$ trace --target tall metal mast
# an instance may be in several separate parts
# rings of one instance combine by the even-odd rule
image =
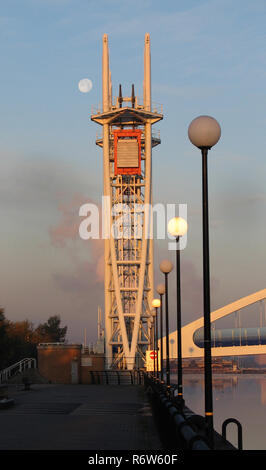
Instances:
[[[145,359],[145,352],[150,343],[151,317],[151,304],[153,296],[153,240],[146,235],[150,229],[151,214],[147,209],[151,203],[152,148],[160,143],[160,137],[152,135],[151,126],[163,118],[162,112],[152,108],[151,95],[150,36],[145,34],[143,103],[136,97],[133,85],[130,97],[122,97],[122,85],[119,86],[119,95],[113,103],[111,77],[109,66],[108,36],[104,34],[103,39],[102,78],[102,108],[91,116],[91,120],[103,126],[103,136],[96,140],[96,144],[103,148],[103,167],[104,185],[103,192],[107,203],[103,209],[105,221],[105,349],[107,368],[124,368],[131,369],[142,364]]]

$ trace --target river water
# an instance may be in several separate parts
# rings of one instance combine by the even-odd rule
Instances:
[[[221,429],[223,421],[228,418],[236,418],[241,422],[243,430],[243,449],[248,450],[266,450],[266,374],[254,374],[250,375],[232,374],[213,374],[213,398],[214,420],[214,426],[217,432],[221,433]],[[201,374],[183,374],[183,381],[184,397],[186,405],[196,413],[204,416],[204,376]],[[227,428],[227,439],[237,447],[237,433],[235,424],[230,424]],[[170,377],[172,384],[176,382],[176,374]]]

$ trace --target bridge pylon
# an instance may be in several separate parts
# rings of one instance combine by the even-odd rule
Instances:
[[[103,148],[104,242],[105,281],[105,351],[107,368],[126,368],[130,370],[137,366],[143,365],[146,350],[150,344],[151,330],[151,305],[153,294],[153,241],[150,235],[151,226],[152,180],[152,148],[160,143],[160,136],[152,134],[152,125],[163,118],[162,110],[154,107],[151,101],[151,79],[150,38],[149,34],[145,34],[143,97],[142,101],[136,96],[133,84],[130,96],[123,96],[121,84],[117,98],[113,98],[109,58],[108,37],[105,33],[103,37],[102,68],[102,108],[92,112],[91,120],[101,125],[103,130],[102,135],[96,139],[96,144]]]

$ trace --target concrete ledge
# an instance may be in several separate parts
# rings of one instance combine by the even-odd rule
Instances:
[[[75,349],[80,350],[82,349],[82,345],[80,344],[62,343],[39,343],[37,347],[37,349],[52,349],[50,350],[59,349]]]

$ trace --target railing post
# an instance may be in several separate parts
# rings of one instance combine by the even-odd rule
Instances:
[[[120,378],[119,371],[116,371],[117,375],[118,385],[120,385]]]
[[[237,425],[238,435],[238,450],[243,450],[243,437],[242,426],[240,422],[237,419],[233,418],[229,418],[225,420],[222,425],[222,436],[225,440],[226,438],[226,433],[227,425],[231,423],[233,423]]]
[[[108,371],[105,370],[106,384],[107,386],[109,384],[108,377]]]

